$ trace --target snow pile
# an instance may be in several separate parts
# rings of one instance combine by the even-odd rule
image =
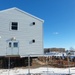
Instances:
[[[69,68],[52,68],[48,67],[50,68],[46,67],[42,67],[34,69],[27,70],[29,69],[18,69],[20,68],[16,69],[9,69],[11,70],[7,69],[0,69],[0,75],[24,75],[28,74],[28,72],[29,70],[31,74],[40,73],[43,75],[43,74],[47,73],[51,73],[58,74],[56,73],[61,74],[68,74],[69,72]],[[75,75],[75,67],[71,68],[70,69],[70,73],[73,75]]]

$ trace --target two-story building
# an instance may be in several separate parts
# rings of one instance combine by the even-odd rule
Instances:
[[[15,7],[13,8],[12,8],[0,11],[0,59],[2,63],[4,61],[5,64],[9,62],[5,62],[7,61],[7,57],[11,56],[10,57],[12,58],[13,57],[15,57],[15,59],[13,58],[13,59],[15,62],[13,63],[17,62],[14,60],[16,59],[18,61],[16,57],[24,56],[27,57],[27,55],[37,55],[42,54],[44,53],[43,48],[43,25],[44,21],[41,19],[34,16],[30,14]],[[12,61],[12,59],[10,60]]]

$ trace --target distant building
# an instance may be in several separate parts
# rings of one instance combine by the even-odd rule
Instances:
[[[66,53],[72,56],[75,56],[75,50],[67,50]]]
[[[44,48],[44,53],[55,52],[65,52],[65,48]]]

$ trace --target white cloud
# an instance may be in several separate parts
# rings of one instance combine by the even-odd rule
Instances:
[[[53,32],[54,35],[58,35],[60,33],[58,32]]]

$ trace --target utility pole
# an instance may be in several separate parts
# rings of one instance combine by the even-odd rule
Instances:
[[[30,55],[28,55],[28,75],[32,75],[30,73]]]
[[[10,75],[10,57],[8,57],[8,75]]]
[[[67,54],[66,52],[68,59],[68,63],[69,75],[71,75],[70,72],[70,62],[69,58],[71,54],[72,53],[67,51]]]

